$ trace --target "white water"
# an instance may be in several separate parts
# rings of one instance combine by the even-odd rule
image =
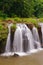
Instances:
[[[19,55],[20,56],[22,56],[29,55],[29,54],[37,52],[39,48],[40,49],[41,48],[40,41],[37,29],[34,27],[33,28],[32,32],[33,30],[33,36],[31,30],[24,24],[17,24],[17,28],[14,34],[13,47],[13,52],[11,52],[10,44],[11,42],[10,37],[11,33],[9,32],[11,32],[11,28],[12,24],[11,23],[8,27],[9,31],[6,45],[5,52],[4,54],[1,54],[1,56],[11,56],[15,54],[15,53]],[[35,49],[35,45],[34,47],[35,43],[37,45],[37,49]]]
[[[5,51],[6,52],[10,52],[11,51],[10,48],[11,44],[10,46],[11,40],[10,39],[11,31],[11,27],[13,24],[12,23],[8,25],[9,32],[8,35],[6,44]]]
[[[28,52],[36,48],[34,48],[34,43],[32,34],[29,28],[24,24],[19,24],[18,23],[17,28],[14,35],[14,40],[13,45],[14,51],[19,52],[24,52],[25,49],[26,51],[27,52]],[[23,47],[23,43],[25,40],[25,44],[24,44],[26,48],[24,48],[24,51],[23,49],[24,45]],[[28,46],[26,47],[26,43]],[[24,36],[24,37],[23,38],[23,36]],[[26,50],[26,49],[27,49],[28,50]]]
[[[17,28],[15,32],[14,37],[13,46],[14,52],[22,52],[23,51],[22,44],[23,43],[22,40],[22,32],[19,26],[17,24]]]
[[[41,44],[40,41],[38,31],[36,27],[33,27],[32,31],[34,40],[35,46],[36,44],[38,49],[41,48]]]
[[[25,30],[26,31],[25,36],[27,37],[28,41],[28,53],[29,51],[34,49],[34,45],[33,38],[32,34],[29,28],[24,24]]]

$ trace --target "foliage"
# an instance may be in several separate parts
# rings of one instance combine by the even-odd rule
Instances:
[[[6,42],[8,34],[8,29],[4,24],[6,23],[0,23],[0,53],[3,53],[5,49]],[[14,33],[16,29],[16,24],[13,24],[11,28],[11,42],[13,38],[14,37]]]
[[[8,29],[1,24],[0,25],[0,53],[3,52],[4,52],[5,44],[6,46],[6,41],[8,33]]]
[[[0,18],[1,16],[2,20],[5,20],[7,18],[7,14],[6,14],[1,11],[0,12]]]
[[[39,17],[43,17],[43,0],[0,0],[0,9],[1,13],[0,16],[4,17],[4,18],[8,16],[9,17],[18,17],[16,16],[21,17],[33,17],[34,16]]]
[[[14,32],[15,32],[16,28],[16,24],[13,24],[11,27],[11,31]]]
[[[36,1],[35,4],[36,2],[34,9],[35,7],[35,12],[34,13],[36,17],[43,17],[43,3],[41,1],[41,3]]]

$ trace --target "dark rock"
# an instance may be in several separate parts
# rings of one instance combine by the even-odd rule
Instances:
[[[41,43],[41,47],[42,45],[42,35],[41,28],[42,27],[38,26],[38,30],[39,36]]]
[[[13,56],[14,57],[18,57],[19,55],[15,53]]]
[[[33,24],[32,23],[28,23],[28,25],[26,22],[27,27],[30,28],[31,31],[33,27]]]

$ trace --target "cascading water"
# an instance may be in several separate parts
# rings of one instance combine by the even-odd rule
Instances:
[[[26,27],[22,24],[21,30],[22,28],[22,32],[23,44],[23,51],[26,52],[27,52],[28,48],[28,39],[26,35],[25,36],[26,32]]]
[[[22,52],[23,51],[22,44],[22,32],[19,26],[17,24],[17,28],[15,32],[14,37],[13,46],[14,52]]]
[[[10,39],[11,35],[10,37],[11,33],[11,26],[14,24],[11,23],[9,24],[8,25],[8,29],[9,31],[6,44],[5,51],[2,55],[1,53],[1,56],[10,56],[14,55],[14,51],[12,54],[11,49],[11,40]]]
[[[10,49],[11,44],[10,46],[11,42],[10,38],[11,32],[11,26],[14,24],[9,24],[8,27],[9,31],[8,35],[7,40],[5,51],[6,52],[11,52],[11,47]]]
[[[34,40],[34,42],[37,47],[37,49],[41,48],[40,39],[39,38],[38,31],[36,27],[33,27],[32,31]]]
[[[34,27],[33,28],[31,33],[31,30],[24,24],[20,24],[22,23],[18,24],[17,23],[17,28],[14,34],[13,47],[13,52],[11,52],[11,42],[10,37],[11,33],[9,32],[11,32],[11,28],[12,24],[9,24],[8,27],[9,31],[6,45],[5,49],[5,53],[1,55],[4,56],[11,56],[15,54],[13,53],[15,53],[21,56],[28,55],[28,53],[33,53],[38,51],[36,50],[40,48],[41,48],[39,37],[37,29]],[[35,43],[37,45],[37,49],[36,49],[35,48]],[[33,31],[33,36],[32,34]]]
[[[34,39],[33,39],[33,36],[31,30],[25,24],[22,25],[25,27],[25,37],[27,37],[27,40],[26,41],[28,42],[26,44],[28,45],[28,50],[27,50],[27,53],[34,53],[34,52],[37,52],[37,50],[35,49],[35,47],[34,47]],[[28,43],[28,44],[27,44]]]
[[[28,51],[34,49],[33,37],[31,32],[29,28],[24,24],[25,30],[26,31],[25,36],[27,37],[28,41]]]
[[[18,23],[17,28],[14,35],[14,40],[13,45],[14,51],[19,52],[27,52],[32,51],[36,48],[34,46],[34,42],[33,38],[32,33],[28,27],[24,24],[19,24]]]

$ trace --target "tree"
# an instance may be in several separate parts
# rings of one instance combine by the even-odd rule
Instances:
[[[34,16],[39,17],[43,17],[43,2],[40,0],[41,1],[37,0],[0,0],[0,11],[1,11],[9,17],[14,17],[15,15],[19,17],[33,17]]]
[[[43,17],[43,3],[39,1],[35,1],[36,5],[35,3],[34,9],[35,9],[34,15],[37,17]]]

